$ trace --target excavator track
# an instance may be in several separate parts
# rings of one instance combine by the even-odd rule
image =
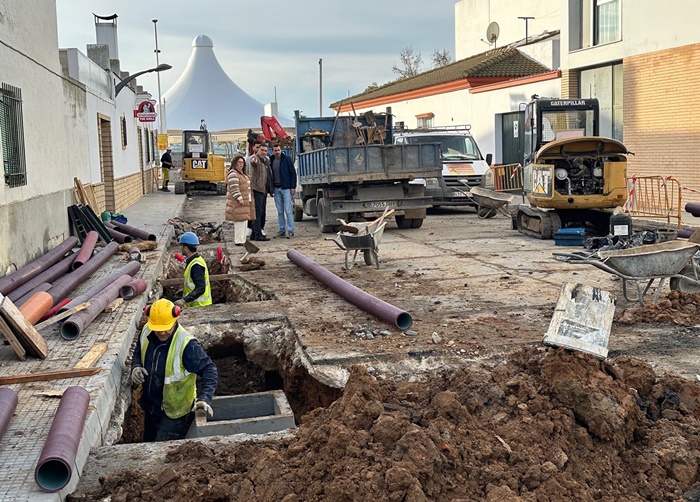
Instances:
[[[545,211],[530,207],[525,207],[521,206],[518,210],[516,217],[516,225],[519,232],[532,237],[543,239],[551,239],[561,226],[561,220],[558,214],[554,211]]]

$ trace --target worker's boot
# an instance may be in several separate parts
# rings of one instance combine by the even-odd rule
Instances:
[[[162,190],[166,192],[170,192],[169,187],[168,189],[169,180],[166,180],[164,183],[163,189]]]

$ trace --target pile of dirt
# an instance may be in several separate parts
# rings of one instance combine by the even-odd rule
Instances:
[[[621,500],[632,501],[679,500],[697,481],[700,462],[700,387],[694,382],[674,377],[658,378],[648,363],[625,356],[604,363],[586,355],[533,346],[510,355],[507,361],[493,368],[456,370],[424,381],[399,385],[391,381],[378,381],[360,367],[353,368],[342,397],[326,408],[319,408],[306,414],[294,438],[277,444],[246,443],[238,446],[208,446],[190,441],[170,450],[163,472],[145,473],[134,470],[106,478],[99,493],[75,493],[69,500],[98,500],[111,495],[111,501],[276,500],[288,502],[306,500],[363,500],[418,501],[482,500],[503,502],[545,500]]]
[[[652,323],[670,323],[682,326],[692,326],[697,324],[700,317],[700,294],[683,293],[678,291],[671,291],[665,299],[661,300],[656,304],[648,304],[643,307],[631,308],[626,309],[616,315],[615,321],[621,324]]]
[[[208,244],[214,242],[220,242],[224,240],[222,235],[224,224],[224,222],[212,222],[186,221],[179,218],[172,218],[174,219],[169,219],[167,223],[173,225],[175,230],[175,241],[185,232],[194,232],[197,236],[201,244]]]

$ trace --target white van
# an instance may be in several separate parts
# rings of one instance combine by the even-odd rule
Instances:
[[[489,165],[491,153],[484,160],[474,138],[470,135],[470,125],[426,128],[409,130],[405,129],[394,131],[394,143],[401,144],[441,143],[442,172],[441,177],[415,181],[426,184],[425,194],[432,197],[434,207],[474,205],[471,199],[466,195],[470,187],[477,186],[483,187],[487,185],[487,179],[491,173]]]

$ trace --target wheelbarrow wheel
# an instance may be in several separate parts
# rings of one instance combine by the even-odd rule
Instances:
[[[369,249],[364,249],[364,260],[366,265],[370,266],[374,265],[377,268],[379,268],[379,260],[377,251]]]
[[[347,250],[345,254],[345,266],[347,270],[349,270],[353,268],[355,260],[357,256],[358,250],[354,250],[353,257],[351,261],[350,258],[350,254],[351,250]]]

